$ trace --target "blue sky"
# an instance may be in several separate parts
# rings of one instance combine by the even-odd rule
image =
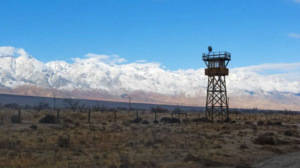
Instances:
[[[89,53],[109,55],[116,54],[130,62],[145,60],[149,62],[159,62],[169,70],[203,68],[205,65],[202,60],[201,56],[203,52],[207,52],[207,46],[211,45],[215,51],[230,51],[233,57],[229,68],[248,66],[267,63],[287,63],[300,62],[300,0],[59,0],[1,0],[0,13],[0,46],[11,46],[24,49],[38,60],[45,62],[57,60],[64,60],[68,62],[72,62],[71,58],[82,57]]]

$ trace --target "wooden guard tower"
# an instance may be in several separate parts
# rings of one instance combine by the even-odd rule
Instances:
[[[205,70],[205,75],[209,76],[208,77],[207,95],[206,102],[206,118],[207,118],[212,121],[217,118],[218,119],[222,121],[230,119],[229,118],[229,110],[227,97],[226,82],[225,78],[229,73],[229,71],[227,67],[228,64],[231,59],[231,54],[227,52],[212,52],[212,47],[210,46],[208,47],[209,53],[203,53],[203,60],[205,63],[207,67]]]

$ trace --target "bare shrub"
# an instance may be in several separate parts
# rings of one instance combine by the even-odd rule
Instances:
[[[36,130],[37,128],[38,127],[34,124],[30,126],[31,129]]]
[[[272,145],[276,145],[276,143],[277,143],[275,139],[272,135],[266,134],[261,134],[263,135],[259,135],[254,141],[255,144],[265,145],[267,144]]]
[[[143,120],[142,123],[143,124],[149,124],[151,123],[147,120]]]
[[[23,147],[23,143],[19,140],[15,141],[14,140],[4,139],[5,140],[0,140],[0,149],[5,149],[12,150],[19,149]]]
[[[86,116],[84,114],[80,113],[76,113],[78,112],[71,114],[70,118],[71,117],[73,119],[77,119],[82,120],[86,119]]]
[[[266,124],[270,126],[273,125],[274,125],[274,123],[268,120]]]
[[[68,123],[73,123],[73,120],[70,118],[65,118],[63,121],[63,122]]]
[[[234,168],[252,168],[251,165],[245,163],[241,163],[239,164]]]
[[[282,125],[282,122],[280,121],[275,121],[274,124],[277,125]]]
[[[194,122],[210,122],[210,120],[209,120],[205,117],[200,117],[202,118],[197,118],[191,120]]]
[[[123,125],[127,127],[131,125],[131,122],[128,120],[126,120],[122,122],[122,126]]]
[[[75,127],[79,127],[80,125],[77,121],[74,125]]]
[[[249,121],[247,121],[246,120],[245,125],[252,125],[253,123]]]
[[[160,122],[167,123],[178,123],[181,121],[179,119],[175,118],[163,117],[160,121]]]
[[[42,123],[50,123],[54,124],[56,121],[56,117],[53,115],[51,115],[47,114],[47,115],[40,119],[39,122]]]
[[[292,144],[288,141],[283,140],[279,139],[277,139],[277,144],[280,145],[289,145]]]
[[[141,122],[143,119],[139,117],[137,118],[136,118],[130,122],[134,123],[141,123]]]
[[[63,123],[62,128],[65,129],[69,128],[69,125],[67,123]]]
[[[86,120],[87,118],[87,116],[85,115],[80,115],[79,118],[79,120]]]
[[[212,160],[207,158],[199,157],[193,155],[189,153],[184,159],[185,162],[189,162],[190,161],[195,162],[199,162],[205,166],[208,167],[218,167],[222,165],[220,162]]]
[[[244,150],[242,149],[248,149],[248,146],[245,144],[241,144],[240,147],[240,149]]]
[[[267,132],[261,135],[270,136],[274,136],[276,134],[273,132]]]
[[[34,118],[38,118],[42,115],[38,113],[37,113],[33,115]]]
[[[264,125],[264,121],[260,120],[257,122],[258,127],[259,126]]]
[[[258,129],[257,126],[253,124],[251,128],[255,131],[259,130]]]
[[[299,135],[297,131],[295,130],[285,130],[284,133],[285,137],[286,136],[298,137]]]
[[[133,166],[132,163],[132,162],[129,158],[128,156],[122,156],[120,157],[121,165],[120,163],[120,168],[128,168]]]
[[[214,145],[213,148],[216,149],[221,149],[222,147],[222,145],[218,144],[216,145]]]
[[[273,152],[278,154],[282,154],[284,152],[282,150],[276,147],[269,146],[265,146],[261,148],[261,150],[265,150]]]
[[[140,162],[136,162],[134,165],[134,167],[149,167],[153,168],[157,166],[156,165],[154,162],[150,161],[138,161]]]
[[[200,158],[195,156],[190,153],[189,152],[187,156],[186,154],[186,157],[184,159],[185,162],[193,161],[194,162],[200,161]]]
[[[96,131],[96,127],[93,125],[89,125],[89,129],[92,131]]]
[[[70,138],[66,136],[60,136],[57,141],[57,143],[59,146],[60,147],[66,148],[69,147],[70,143]]]
[[[12,116],[11,117],[11,122],[14,123],[19,123],[19,116],[18,115],[14,115]]]

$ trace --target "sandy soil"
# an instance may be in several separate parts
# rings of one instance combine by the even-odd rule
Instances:
[[[300,152],[296,152],[298,153],[293,153],[271,157],[253,165],[252,167],[257,168],[299,168],[300,166]]]

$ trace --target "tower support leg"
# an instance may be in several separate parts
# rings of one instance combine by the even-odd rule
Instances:
[[[229,111],[227,93],[225,75],[223,76],[208,76],[207,96],[206,103],[206,116],[209,120],[213,121],[218,118],[223,121],[224,120],[228,120],[229,118]]]

